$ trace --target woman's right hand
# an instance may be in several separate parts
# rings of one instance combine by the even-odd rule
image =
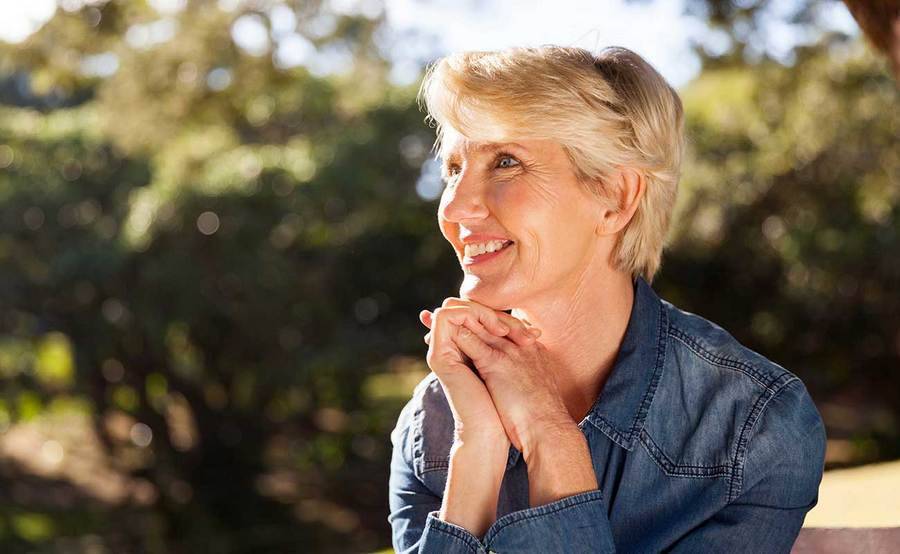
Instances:
[[[421,323],[432,330],[423,338],[429,346],[426,360],[440,381],[454,417],[455,429],[454,443],[451,447],[447,481],[439,515],[440,519],[465,528],[477,536],[482,536],[496,519],[499,492],[505,471],[510,442],[487,387],[474,368],[474,364],[457,348],[455,340],[461,332],[471,332],[486,338],[493,334],[493,340],[506,336],[514,340],[533,340],[521,321],[507,314],[467,300],[448,298],[433,312],[424,309],[420,314]],[[500,321],[503,316],[508,325]]]
[[[517,341],[534,340],[534,336],[528,332],[523,322],[509,315],[471,301],[448,297],[441,307],[433,311],[423,310],[420,314],[420,321],[432,330],[424,337],[429,346],[426,361],[441,383],[454,417],[457,440],[471,439],[492,441],[508,439],[493,401],[485,384],[478,375],[471,361],[459,350],[454,341],[463,328],[483,337],[490,335],[497,337],[508,336]]]

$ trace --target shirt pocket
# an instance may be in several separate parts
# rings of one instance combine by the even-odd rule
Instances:
[[[692,456],[688,457],[679,449],[668,447],[655,440],[646,430],[641,430],[640,441],[646,452],[664,474],[670,477],[717,478],[727,478],[733,475],[733,465],[727,457],[728,445],[720,445],[716,448],[710,447],[705,456]]]

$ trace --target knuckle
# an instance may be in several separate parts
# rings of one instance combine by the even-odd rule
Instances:
[[[488,358],[487,362],[491,365],[495,365],[506,358],[505,352],[499,348],[493,347],[487,356]]]
[[[453,297],[449,297],[444,299],[442,303],[442,307],[448,307],[458,305],[462,303],[462,302],[459,298]]]
[[[507,357],[509,354],[509,345],[503,342],[499,341],[494,345],[492,346],[496,357]]]

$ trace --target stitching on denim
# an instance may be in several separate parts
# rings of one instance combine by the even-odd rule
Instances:
[[[412,451],[413,471],[416,476],[420,478],[425,473],[424,464],[424,419],[425,415],[424,396],[426,390],[436,381],[436,374],[432,373],[423,380],[416,388],[413,393],[413,400],[418,396],[417,404],[413,415],[411,424],[412,440]]]
[[[725,502],[729,503],[739,496],[743,487],[743,472],[747,449],[751,437],[749,435],[770,401],[793,382],[800,379],[791,375],[774,392],[769,388],[758,397],[741,431],[735,456],[735,472]]]
[[[764,388],[771,390],[770,384],[767,384],[765,376],[753,366],[735,358],[721,356],[712,353],[692,337],[683,330],[674,325],[670,325],[670,335],[686,346],[693,352],[707,361],[717,366],[727,369],[737,370],[751,378]],[[780,374],[775,380],[777,381],[781,376]]]
[[[449,468],[449,460],[440,460],[424,459],[422,466],[422,474],[438,470],[447,469]]]
[[[730,476],[732,469],[732,465],[728,464],[710,465],[700,465],[678,464],[671,460],[644,429],[640,435],[640,442],[645,448],[648,454],[666,475],[674,477],[705,478],[713,478]]]
[[[493,539],[504,529],[516,523],[530,520],[539,517],[556,513],[595,500],[603,500],[602,492],[599,490],[592,490],[558,500],[552,503],[507,514],[496,520],[484,538],[485,547],[489,550],[489,546]]]
[[[412,426],[412,451],[414,474],[421,478],[424,463],[423,434],[424,406],[420,404],[416,409],[413,415]]]
[[[633,440],[624,436],[608,421],[601,414],[595,414],[591,419],[592,422],[611,439],[617,444],[627,450],[631,450],[633,447]]]
[[[667,329],[669,325],[668,316],[663,305],[659,303],[659,314],[657,352],[657,357],[651,381],[642,399],[640,407],[632,425],[629,435],[629,442],[633,445],[635,438],[642,423],[646,417],[653,399],[659,382],[660,382],[664,366],[667,346],[666,340],[668,333]]]
[[[452,537],[462,540],[468,548],[477,553],[481,547],[481,543],[472,544],[473,540],[473,537],[457,528],[442,520],[434,518],[435,523],[432,527],[432,529],[446,534]]]
[[[667,330],[669,326],[668,316],[664,306],[660,302],[659,309],[657,355],[653,374],[630,427],[628,434],[624,435],[617,430],[614,425],[601,415],[592,412],[589,421],[595,425],[616,443],[629,451],[633,449],[640,431],[648,413],[663,373],[666,355],[667,343]]]

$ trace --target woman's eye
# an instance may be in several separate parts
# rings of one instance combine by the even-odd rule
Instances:
[[[503,168],[507,168],[514,167],[520,163],[513,157],[508,155],[501,155],[498,160],[498,167]]]
[[[457,166],[453,166],[446,168],[442,176],[442,180],[445,186],[452,186],[456,180],[460,172],[460,168]]]

